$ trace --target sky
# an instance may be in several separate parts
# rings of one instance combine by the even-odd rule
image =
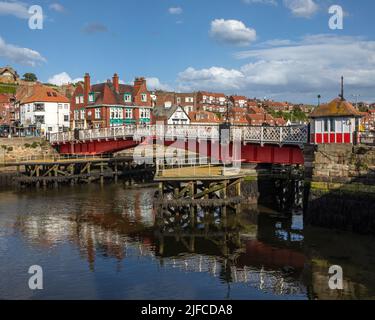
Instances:
[[[11,65],[22,75],[27,72],[34,72],[41,81],[59,84],[78,81],[89,71],[93,83],[107,81],[116,71],[123,83],[131,83],[135,77],[142,76],[147,78],[149,88],[184,92],[203,90],[300,103],[316,103],[319,93],[324,101],[330,101],[338,95],[340,88],[340,76],[345,76],[345,93],[348,100],[375,102],[375,1],[371,0],[141,0],[108,0],[104,1],[82,0],[21,0],[0,1],[0,66]],[[29,28],[29,7],[37,4],[43,9],[43,28],[37,30]],[[332,16],[328,9],[333,5],[340,5],[344,12],[343,29],[331,29],[328,24]]]

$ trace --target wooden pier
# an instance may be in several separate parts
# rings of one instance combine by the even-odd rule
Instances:
[[[50,185],[57,186],[61,184],[70,184],[72,185],[84,183],[90,183],[98,181],[103,184],[105,180],[112,180],[117,182],[119,178],[123,179],[129,184],[136,182],[142,183],[152,181],[155,170],[155,166],[146,164],[140,165],[134,162],[132,157],[80,157],[76,158],[58,158],[27,161],[23,161],[12,163],[7,163],[7,166],[17,168],[17,174],[13,180],[16,185],[21,186],[27,186],[46,187]]]
[[[202,166],[191,166],[167,169],[162,170],[158,169],[154,180],[159,183],[158,199],[156,203],[164,207],[177,207],[190,206],[213,207],[217,207],[240,204],[243,199],[241,195],[241,184],[244,179],[244,175],[222,166],[217,166],[206,165]]]

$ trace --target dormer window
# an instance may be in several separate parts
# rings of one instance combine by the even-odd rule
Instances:
[[[144,92],[141,96],[142,103],[143,102],[147,102],[147,94],[144,94]]]
[[[131,101],[132,103],[132,95],[129,93],[125,93],[124,96],[124,102],[130,103]]]
[[[89,98],[89,102],[94,102],[95,94],[94,93],[90,93],[89,96],[88,100]]]

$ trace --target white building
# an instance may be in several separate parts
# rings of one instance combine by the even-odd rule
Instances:
[[[184,109],[180,106],[173,106],[168,108],[162,107],[155,107],[153,111],[155,120],[157,122],[163,122],[168,125],[189,125],[191,121],[190,120],[189,116]]]
[[[49,133],[61,132],[70,128],[70,100],[51,87],[38,84],[37,85],[30,87],[27,93],[19,100],[20,118],[21,125],[25,128],[32,128],[40,131],[41,134],[46,135]]]

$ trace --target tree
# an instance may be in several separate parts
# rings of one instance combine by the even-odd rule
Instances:
[[[23,80],[30,82],[36,82],[38,80],[36,75],[33,73],[25,73],[23,76]]]

